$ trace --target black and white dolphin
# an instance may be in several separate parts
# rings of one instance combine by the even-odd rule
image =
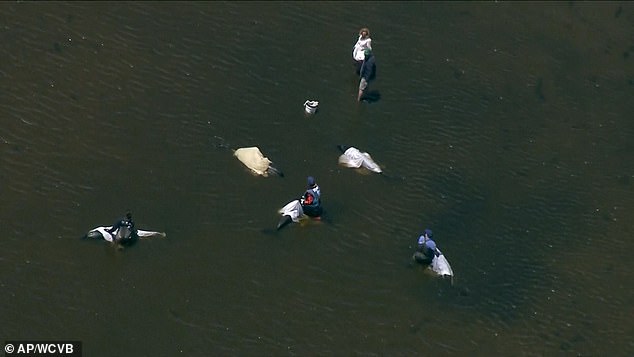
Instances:
[[[129,228],[124,226],[111,233],[109,231],[113,226],[99,226],[86,233],[82,238],[85,239],[91,239],[104,240],[113,243],[119,243],[124,245],[128,245],[133,243],[140,238],[161,237],[166,237],[166,233],[162,232],[142,230],[136,230],[136,232],[132,232]]]

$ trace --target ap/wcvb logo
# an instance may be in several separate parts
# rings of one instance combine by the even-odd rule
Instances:
[[[81,342],[77,341],[62,341],[64,342],[56,341],[7,341],[4,346],[4,350],[7,356],[15,355],[16,356],[22,355],[35,356],[71,356],[73,357],[82,355],[82,349]]]

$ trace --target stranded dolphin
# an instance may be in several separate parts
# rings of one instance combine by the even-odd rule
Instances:
[[[337,145],[342,154],[339,158],[338,163],[346,167],[355,168],[363,167],[370,171],[377,173],[383,173],[380,167],[372,158],[367,152],[362,152],[358,149],[354,147],[350,147],[342,145]]]
[[[272,162],[266,157],[262,153],[257,147],[246,147],[244,148],[240,148],[234,151],[234,155],[246,166],[253,172],[258,175],[261,175],[266,177],[270,174],[276,174],[280,176],[280,177],[284,177],[284,174],[278,169],[274,167]]]
[[[283,207],[277,211],[283,216],[279,221],[277,226],[277,230],[292,222],[298,222],[302,219],[308,217],[304,213],[300,201],[296,199],[290,202]]]
[[[91,230],[82,237],[84,239],[94,239],[103,240],[114,243],[115,242],[120,242],[129,244],[134,242],[138,238],[162,237],[166,237],[166,233],[153,231],[141,230],[136,230],[136,233],[132,232],[126,227],[122,227],[111,233],[108,232],[113,226],[100,226]]]

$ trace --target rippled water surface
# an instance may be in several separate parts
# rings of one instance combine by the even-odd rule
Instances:
[[[0,337],[9,340],[82,340],[85,356],[284,355],[633,356],[632,215],[634,208],[634,103],[634,6],[626,2],[469,3],[453,2],[5,2],[0,5],[0,115]],[[126,250],[117,250],[105,243],[78,239],[91,228],[110,224],[128,209],[133,211],[138,228],[167,232],[167,239],[144,240]],[[322,190],[326,219],[275,231],[278,208],[302,194],[307,175],[315,176]],[[375,103],[358,103],[351,53],[359,27],[370,27],[378,71],[371,88],[381,95]],[[410,264],[415,240],[424,228],[429,226],[456,273],[452,284]],[[231,149],[256,145],[285,173],[285,177],[255,177],[232,154]],[[385,171],[383,177],[337,166],[337,144],[350,144],[370,153]],[[307,98],[320,101],[318,114],[308,117],[301,106]]]

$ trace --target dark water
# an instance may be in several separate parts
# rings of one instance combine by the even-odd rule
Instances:
[[[0,339],[81,339],[86,356],[275,355],[634,356],[633,268],[634,150],[634,6],[627,2],[468,3],[452,2],[228,2],[40,3],[8,2],[0,4],[0,124]],[[328,221],[271,232],[278,220],[276,209],[302,193],[307,175],[315,175],[321,187]],[[105,243],[78,240],[89,228],[108,224],[131,208],[139,228],[167,232],[167,239],[147,240],[120,252]],[[371,87],[382,95],[378,103],[357,103],[351,52],[359,27],[370,27],[379,73]],[[426,226],[432,228],[456,275],[453,286],[409,264],[414,241]],[[285,178],[251,176],[226,147],[257,146],[286,173]],[[383,166],[386,178],[337,167],[337,143],[366,149]],[[302,104],[307,98],[321,101],[317,115],[305,116]]]

